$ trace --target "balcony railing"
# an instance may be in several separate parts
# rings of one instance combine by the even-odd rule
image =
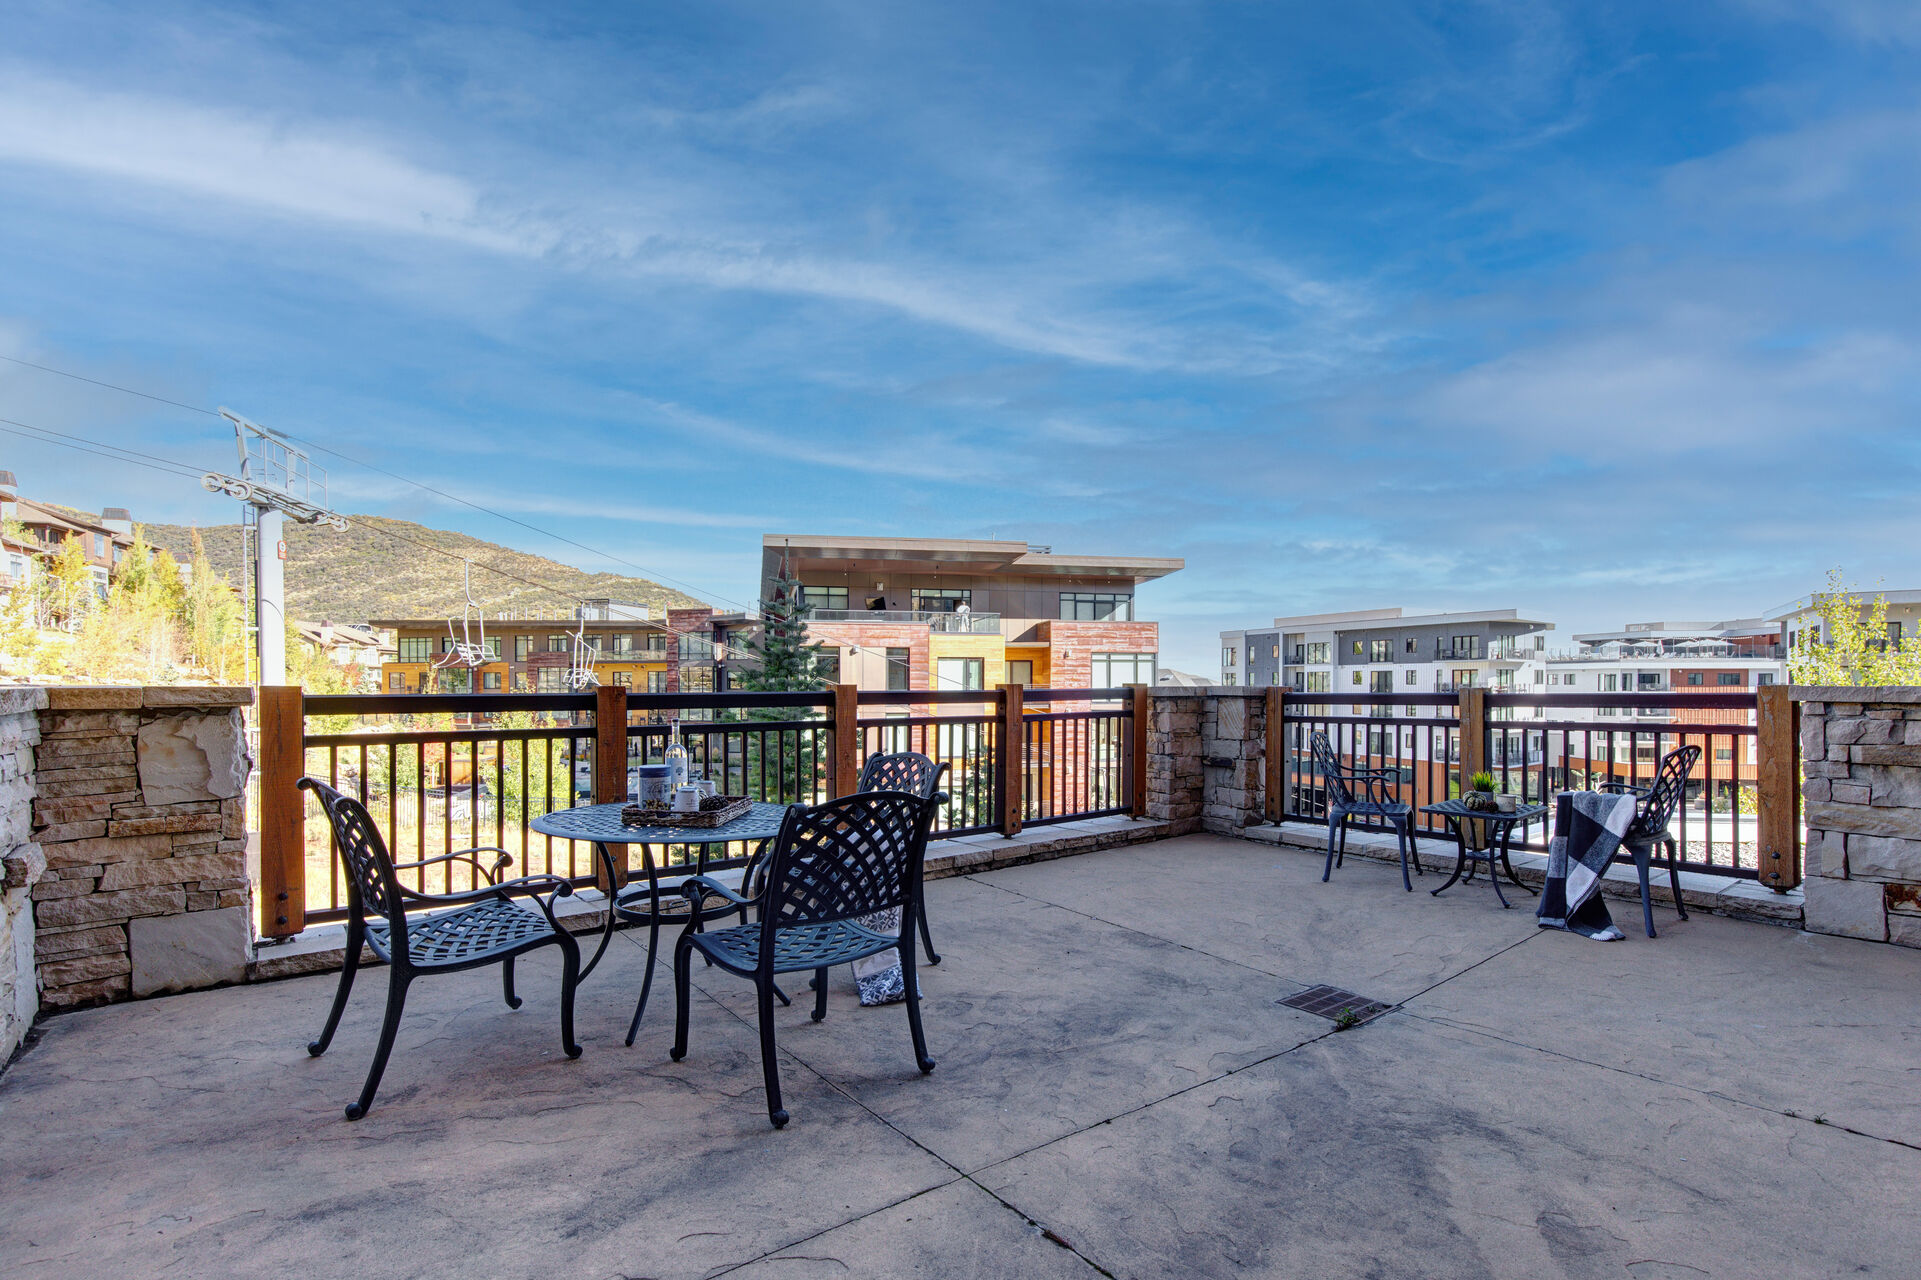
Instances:
[[[813,622],[847,622],[886,623],[925,626],[936,632],[962,634],[999,634],[1001,630],[1001,615],[994,613],[911,610],[814,609],[809,616]]]
[[[947,803],[936,816],[935,836],[944,837],[1116,814],[1144,814],[1145,735],[1139,729],[1147,688],[880,692],[838,686],[818,693],[635,693],[614,686],[583,693],[444,695],[301,696],[298,690],[268,689],[261,702],[262,928],[266,937],[297,934],[306,922],[344,919],[347,898],[324,822],[311,820],[294,785],[303,772],[321,778],[365,803],[398,861],[415,861],[478,844],[503,847],[513,855],[514,874],[552,874],[585,886],[595,883],[597,866],[592,844],[546,837],[530,830],[531,819],[572,805],[626,799],[633,766],[662,760],[676,718],[692,764],[733,794],[779,803],[810,803],[852,791],[867,754],[914,749],[948,764]],[[405,873],[408,886],[429,893],[475,888],[468,864],[446,863]],[[657,849],[666,866],[685,862],[684,848]],[[737,865],[740,858],[709,857],[709,867]]]
[[[1782,645],[1740,646],[1722,643],[1707,643],[1674,645],[1610,643],[1579,650],[1558,650],[1546,656],[1550,663],[1640,660],[1662,662],[1723,658],[1765,661],[1781,661],[1787,654]]]
[[[1325,822],[1325,791],[1308,747],[1313,732],[1325,732],[1344,766],[1388,771],[1396,798],[1415,806],[1418,833],[1445,837],[1445,823],[1418,813],[1419,807],[1461,794],[1462,775],[1483,769],[1494,774],[1498,788],[1530,803],[1548,803],[1557,791],[1592,788],[1610,780],[1645,786],[1654,780],[1662,755],[1686,743],[1703,750],[1674,825],[1684,868],[1742,877],[1757,877],[1755,789],[1759,782],[1755,692],[1560,694],[1475,691],[1475,724],[1463,725],[1463,695],[1451,690],[1425,694],[1288,694],[1282,701],[1278,817]],[[1516,835],[1517,846],[1545,850],[1550,823],[1543,818]],[[1678,722],[1674,711],[1726,713],[1725,723]],[[1513,712],[1541,714],[1523,721],[1501,718]],[[1598,722],[1574,718],[1588,712],[1602,718]]]

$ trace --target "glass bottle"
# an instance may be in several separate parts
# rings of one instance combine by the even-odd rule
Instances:
[[[672,769],[671,780],[671,789],[677,789],[688,782],[690,763],[688,753],[682,742],[680,721],[676,717],[672,723],[670,740],[665,750],[663,760]]]

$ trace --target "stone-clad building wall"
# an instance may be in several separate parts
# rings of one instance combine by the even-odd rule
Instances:
[[[1821,688],[1796,688],[1794,695],[1801,707],[1800,748],[1806,836],[1804,855],[1805,928],[1814,931],[1921,947],[1921,688]]]
[[[38,713],[47,703],[46,691],[34,688],[0,689],[0,1065],[10,1057],[31,1025],[38,1007],[35,973],[35,932],[30,890],[45,872],[45,858],[32,836],[31,810],[35,745],[39,739]]]
[[[34,777],[33,836],[47,867],[31,888],[40,1002],[47,1007],[69,1007],[243,980],[252,936],[251,892],[247,873],[244,795],[249,768],[239,707],[252,702],[249,688],[97,687],[47,689]]]

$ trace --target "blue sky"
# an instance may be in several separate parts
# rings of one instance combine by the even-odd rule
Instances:
[[[1189,568],[1141,593],[1170,666],[1216,670],[1215,632],[1287,613],[1400,604],[1412,610],[1517,606],[1573,631],[1641,619],[1750,614],[1806,591],[1838,564],[1857,582],[1920,586],[1921,7],[1906,0],[1703,0],[1699,3],[977,4],[608,6],[100,5],[14,0],[0,57],[0,351],[201,405],[221,404],[612,552],[731,604],[752,597],[761,532],[1022,537],[1062,550],[1185,556]],[[214,420],[0,364],[0,415],[215,467],[232,448]],[[0,437],[26,493],[163,520],[229,521],[235,507],[167,476]],[[623,569],[373,473],[335,465],[334,504],[463,530],[592,567]]]

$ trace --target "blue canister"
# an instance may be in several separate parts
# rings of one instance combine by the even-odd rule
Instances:
[[[641,764],[634,769],[635,778],[634,801],[645,808],[670,809],[671,805],[675,771],[670,764]]]

